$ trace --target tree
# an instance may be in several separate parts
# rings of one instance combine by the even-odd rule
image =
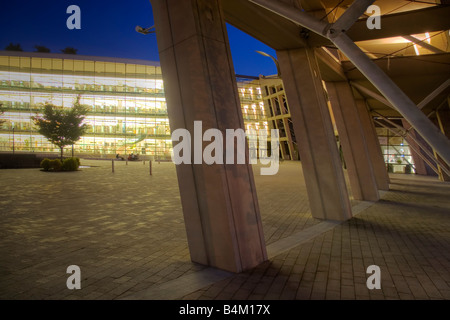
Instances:
[[[3,104],[0,104],[0,116],[4,116],[3,115],[5,111],[4,107],[3,109]],[[4,119],[0,119],[0,125],[2,125],[6,120]]]
[[[16,44],[10,43],[9,45],[5,47],[5,50],[10,51],[23,51],[23,50],[20,44]]]
[[[61,52],[65,54],[77,54],[78,49],[76,49],[72,47],[66,47],[65,49],[61,49]]]
[[[68,109],[57,107],[51,104],[44,105],[44,112],[42,116],[38,115],[31,118],[39,128],[38,132],[47,138],[52,143],[59,147],[61,151],[61,161],[63,157],[63,150],[65,146],[73,144],[80,139],[82,135],[86,132],[88,125],[83,123],[83,122],[89,109],[79,103],[79,96],[71,109]]]
[[[50,51],[50,49],[44,46],[36,45],[33,47],[37,50],[35,51],[38,52],[49,53]]]

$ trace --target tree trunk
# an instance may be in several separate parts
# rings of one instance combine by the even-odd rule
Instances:
[[[64,146],[62,146],[60,147],[61,151],[61,156],[60,154],[61,158],[61,163],[63,160],[63,150]]]

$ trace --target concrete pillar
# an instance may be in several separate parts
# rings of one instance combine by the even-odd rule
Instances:
[[[414,150],[421,150],[420,146],[413,140],[416,139],[423,145],[427,147],[429,152],[433,152],[431,148],[425,140],[423,140],[421,136],[417,134],[415,130],[414,130],[409,122],[403,118],[402,120],[402,124],[405,129],[409,130],[409,134],[415,139],[410,138],[409,136],[406,136],[405,139],[410,146],[410,152],[412,156],[414,163],[416,174],[423,175],[428,175],[435,176],[436,174],[427,164],[422,157],[427,158],[430,162],[434,164],[434,160],[429,157],[423,151],[420,155]]]
[[[378,189],[370,158],[364,133],[351,87],[347,82],[327,82],[326,86],[341,143],[348,174],[353,197],[358,200],[378,201],[379,197]]]
[[[281,159],[286,160],[291,160],[289,147],[286,140],[280,140],[280,147],[281,155]]]
[[[284,118],[283,121],[284,125],[286,129],[286,133],[287,137],[288,138],[287,143],[289,154],[290,160],[297,160],[295,157],[295,150],[293,142],[295,137],[295,136],[291,131],[289,124],[290,119],[288,118]]]
[[[313,48],[302,48],[280,51],[276,51],[283,79],[287,99],[289,103],[294,130],[298,145],[311,210],[313,217],[321,219],[340,220],[346,220],[352,217],[350,202],[338,150],[320,74]]]
[[[436,111],[436,121],[438,126],[443,134],[445,134],[449,139],[450,137],[450,109],[448,105],[445,106]],[[440,179],[443,181],[450,181],[450,176],[444,171],[439,167],[440,174]],[[450,169],[450,167],[442,161],[441,161],[443,166],[445,166],[446,169]],[[441,160],[443,160],[438,156],[440,155],[435,155]],[[447,99],[450,101],[450,98]]]
[[[192,134],[192,160],[199,147],[201,152],[211,142],[204,142],[200,147],[195,145],[194,121],[202,121],[203,131],[212,128],[220,129],[225,141],[225,130],[244,128],[243,120],[223,13],[219,0],[151,0],[153,11],[171,130],[182,128],[186,129]],[[266,251],[252,169],[247,160],[245,164],[217,164],[207,165],[202,160],[202,164],[177,164],[177,174],[189,247],[192,261],[229,271],[238,272],[254,267],[267,259]]]
[[[382,152],[379,140],[376,131],[373,120],[368,111],[365,100],[356,100],[356,105],[359,117],[364,134],[366,144],[371,162],[377,185],[379,190],[383,190],[388,191],[390,181],[385,162]]]
[[[410,152],[414,162],[414,166],[416,174],[423,175],[428,175],[428,171],[432,172],[431,171],[431,169],[427,170],[427,166],[425,162],[417,152],[411,147],[410,148]],[[419,148],[417,144],[412,140],[411,140],[407,138],[405,139],[407,140],[409,145],[414,145],[418,148]]]
[[[443,134],[444,133],[450,140],[450,105],[449,107],[450,101],[450,97],[449,95],[448,102],[449,104],[444,105],[443,107],[438,109],[436,112],[436,120],[437,124]]]

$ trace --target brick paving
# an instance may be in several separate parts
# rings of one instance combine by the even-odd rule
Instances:
[[[254,170],[267,248],[274,248],[268,260],[254,269],[238,274],[227,273],[190,262],[174,165],[170,163],[153,163],[153,175],[149,175],[148,162],[115,162],[115,173],[111,172],[111,161],[84,160],[82,164],[91,166],[78,172],[48,173],[35,169],[1,170],[0,203],[0,299],[199,299],[239,300],[268,299],[349,299],[450,299],[450,183],[437,182],[436,178],[391,174],[391,190],[384,193],[380,201],[366,205],[353,219],[342,223],[328,224],[311,217],[300,163],[283,162],[276,176],[261,176]],[[69,290],[66,286],[68,265],[78,265],[81,269],[81,290]],[[369,290],[366,285],[368,265],[378,265],[381,270],[381,289]],[[292,242],[284,251],[279,244],[284,241]]]

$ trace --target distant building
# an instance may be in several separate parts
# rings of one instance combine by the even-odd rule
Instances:
[[[158,62],[117,58],[45,53],[0,51],[0,103],[5,111],[2,117],[5,121],[0,128],[0,152],[11,152],[14,148],[15,152],[58,153],[59,149],[38,133],[32,122],[31,117],[40,112],[46,103],[51,103],[57,106],[71,107],[78,95],[82,104],[88,106],[89,112],[86,121],[90,129],[74,146],[75,154],[87,157],[112,157],[118,153],[123,155],[133,153],[152,157],[156,159],[170,159],[172,150],[172,144],[161,70]],[[299,153],[282,79],[275,76],[263,77],[236,76],[245,130],[268,130],[279,129],[280,151],[280,160],[300,160]],[[377,128],[381,146],[388,169],[394,172],[404,171],[404,165],[410,164],[414,173],[413,161],[407,140],[391,133],[386,128]],[[68,145],[64,153],[71,153],[72,147]],[[338,134],[335,129],[338,144]]]
[[[46,103],[64,107],[71,107],[78,96],[82,97],[79,101],[90,110],[86,120],[90,130],[74,145],[74,150],[77,155],[101,157],[111,157],[116,154],[127,154],[132,153],[151,156],[158,159],[167,159],[171,157],[172,144],[163,83],[159,62],[114,58],[59,54],[0,51],[0,103],[6,111],[2,117],[6,120],[0,128],[0,151],[10,152],[14,148],[16,152],[57,153],[58,149],[37,132],[30,117],[40,112]],[[259,85],[251,79],[238,78],[238,86],[246,129],[268,128]],[[66,152],[72,151],[72,147],[68,145]]]
[[[299,160],[299,155],[297,143],[292,123],[289,106],[286,97],[282,79],[277,77],[260,77],[259,81],[263,94],[263,99],[265,107],[267,111],[267,119],[270,129],[279,129],[280,151],[280,158],[284,160]]]

